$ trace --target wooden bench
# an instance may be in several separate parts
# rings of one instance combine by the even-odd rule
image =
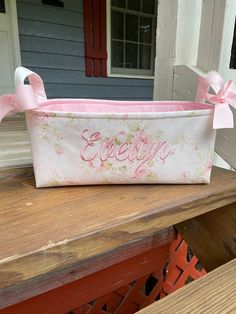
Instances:
[[[235,259],[223,265],[201,278],[191,283],[159,301],[156,302],[140,311],[136,314],[158,314],[173,313],[178,314],[201,313],[223,314],[224,313],[236,313],[236,259]]]
[[[155,271],[162,271],[167,259],[171,243],[176,237],[174,225],[191,245],[195,253],[208,271],[222,265],[236,256],[235,239],[236,173],[217,168],[213,172],[211,185],[160,185],[98,186],[65,187],[36,189],[31,167],[12,170],[1,170],[0,175],[0,303],[1,314],[13,313],[22,314],[32,313],[37,314],[69,313],[69,311],[118,289],[138,278],[142,278]]]

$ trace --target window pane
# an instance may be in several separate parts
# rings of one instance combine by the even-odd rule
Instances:
[[[124,46],[123,42],[116,41],[112,40],[111,45],[111,66],[114,67],[124,67],[124,62],[123,58],[124,52]]]
[[[141,17],[140,20],[140,42],[147,43],[151,43],[152,37],[152,20],[151,18],[147,18]]]
[[[131,10],[140,11],[141,9],[141,0],[127,0],[127,9]]]
[[[125,46],[125,68],[137,68],[137,62],[138,48],[138,44],[128,43],[126,43]]]
[[[236,18],[235,20],[234,31],[232,44],[231,51],[231,56],[229,68],[232,69],[236,69]]]
[[[124,25],[123,21],[124,17],[123,13],[112,11],[111,20],[111,38],[114,39],[123,39],[124,37]]]
[[[142,11],[146,13],[153,14],[155,14],[154,9],[155,11],[154,4],[154,0],[142,0]]]
[[[140,45],[139,50],[139,68],[142,69],[151,69],[151,46],[144,45]]]
[[[112,0],[112,6],[116,7],[125,8],[125,0]]]
[[[64,2],[63,2],[59,0],[42,0],[42,4],[49,5],[57,7],[59,7],[63,8],[64,6]]]
[[[134,15],[128,14],[126,14],[125,17],[125,32],[126,34],[125,39],[128,40],[137,42],[138,40],[138,17]]]
[[[0,0],[0,11],[1,13],[5,13],[5,5],[4,0]]]

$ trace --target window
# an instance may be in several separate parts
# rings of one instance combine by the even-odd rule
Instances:
[[[111,75],[116,74],[127,76],[127,75],[136,76],[153,76],[154,72],[155,35],[156,25],[156,9],[157,1],[153,0],[110,0],[110,16],[108,20],[108,35],[110,34],[108,41],[108,50],[109,56],[108,61]]]
[[[233,39],[231,51],[230,67],[230,69],[236,69],[236,20],[235,18],[234,30]]]
[[[0,13],[5,13],[5,4],[4,0],[0,0]]]
[[[48,5],[59,7],[64,7],[64,3],[62,1],[58,0],[42,0],[42,3]]]

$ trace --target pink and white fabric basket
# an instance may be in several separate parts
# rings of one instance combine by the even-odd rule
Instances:
[[[37,187],[41,187],[65,185],[112,184],[155,183],[169,183],[174,184],[185,183],[208,183],[210,179],[214,149],[216,129],[233,127],[233,116],[228,104],[236,106],[236,87],[233,82],[229,80],[225,85],[219,74],[212,72],[204,78],[200,78],[197,95],[196,102],[172,101],[117,101],[86,99],[57,99],[47,100],[42,79],[35,73],[23,67],[18,67],[15,73],[16,93],[0,96],[0,120],[6,115],[25,110],[29,137],[32,150],[33,164]],[[208,93],[210,86],[216,91],[214,95]],[[24,85],[25,78],[29,79],[29,85]]]

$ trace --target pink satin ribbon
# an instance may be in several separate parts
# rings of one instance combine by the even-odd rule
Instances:
[[[228,81],[224,83],[223,79],[218,73],[214,72],[210,72],[207,76],[203,78],[199,78],[199,82],[198,89],[196,97],[196,101],[201,102],[207,101],[208,102],[215,105],[214,111],[213,126],[214,129],[229,128],[234,128],[233,114],[229,106],[230,105],[236,109],[236,85],[232,81]],[[211,87],[216,94],[207,93]]]
[[[232,81],[228,81],[224,84],[222,77],[216,72],[211,72],[204,78],[199,78],[199,83],[196,98],[197,103],[206,101],[215,105],[213,124],[213,129],[228,128],[234,128],[233,114],[229,106],[230,105],[236,108],[236,86]],[[47,100],[42,80],[39,75],[25,68],[21,67],[16,69],[15,77],[17,86],[15,94],[8,94],[0,97],[0,122],[5,115],[13,114],[17,112],[25,111],[35,109],[39,107],[40,102]],[[27,76],[29,79],[30,85],[24,85],[24,81]],[[216,94],[208,93],[210,86]]]
[[[18,67],[15,72],[15,79],[17,88],[15,94],[7,94],[0,97],[0,122],[5,116],[13,114],[17,112],[21,112],[38,108],[40,103],[41,102],[47,99],[44,87],[43,82],[40,76],[30,70],[23,67]],[[24,80],[28,77],[30,85],[24,85]]]
[[[20,85],[16,90],[16,94],[7,94],[0,97],[0,122],[5,116],[13,114],[17,112],[21,112],[38,108],[38,104],[35,93],[30,85]]]

